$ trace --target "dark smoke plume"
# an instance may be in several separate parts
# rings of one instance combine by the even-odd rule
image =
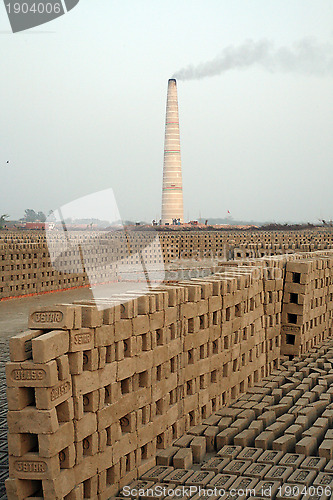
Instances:
[[[172,77],[181,80],[186,80],[201,79],[207,77],[219,75],[229,70],[239,68],[237,69],[246,68],[256,65],[261,67],[270,72],[284,72],[323,76],[333,74],[333,45],[328,43],[324,44],[312,39],[302,39],[294,44],[293,47],[275,47],[271,41],[267,40],[256,41],[248,40],[241,45],[237,46],[228,46],[217,56],[213,59],[196,65],[190,65],[176,72]]]

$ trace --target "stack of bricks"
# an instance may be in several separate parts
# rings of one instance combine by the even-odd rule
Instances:
[[[204,438],[208,446],[231,444],[267,448],[281,437],[280,430],[285,428],[285,422],[277,429],[274,423],[286,411],[300,415],[297,442],[309,437],[298,448],[318,441],[319,437],[305,434],[312,420],[304,406],[313,405],[313,414],[319,418],[325,405],[330,403],[330,391],[324,397],[314,382],[320,375],[326,385],[332,376],[330,361],[333,349],[324,351],[321,359],[287,361],[282,370],[274,372],[279,360],[279,346],[273,343],[278,337],[279,310],[273,303],[281,304],[281,274],[285,260],[254,261],[246,266],[226,267],[224,271],[207,278],[165,286],[143,295],[139,292],[132,292],[107,300],[79,303],[32,311],[29,320],[30,330],[9,340],[11,361],[7,366],[10,478],[6,483],[9,500],[22,499],[31,496],[35,498],[78,500],[84,498],[106,500],[125,485],[146,473],[155,464],[155,452],[167,449],[186,432],[202,437],[197,428],[215,412],[225,420],[217,425],[216,415]],[[312,255],[306,276],[310,276],[309,301],[318,299],[315,311],[322,316],[321,330],[328,328],[332,294],[330,257]],[[218,414],[218,410],[246,391],[251,397],[233,402],[233,408],[242,410],[243,416],[231,423],[228,416]],[[203,438],[193,442],[192,460],[199,460],[203,453]],[[184,464],[191,462],[189,451],[182,451],[177,458]],[[287,261],[287,272],[294,272],[300,261]],[[287,448],[294,439],[278,441],[275,446]],[[322,448],[325,454],[331,440],[329,433]],[[326,294],[325,313],[321,311],[321,297]]]
[[[263,282],[264,288],[263,298],[266,339],[267,346],[266,347],[267,357],[266,361],[269,371],[278,367],[280,357],[281,339],[281,329],[282,303],[284,279],[284,262],[280,259],[273,261],[265,261],[266,266],[263,268],[264,278]],[[275,267],[271,266],[274,261]]]
[[[332,276],[333,258],[319,255],[317,258],[287,262],[283,301],[281,334],[282,340],[282,354],[289,355],[298,355],[305,352],[329,336],[331,324],[332,298]]]
[[[156,456],[156,466],[144,474],[141,479],[130,484],[125,495],[134,499],[138,490],[142,491],[141,496],[148,499],[158,492],[183,487],[187,490],[187,495],[196,499],[200,498],[199,487],[212,494],[225,500],[236,498],[271,498],[277,500],[311,498],[330,499],[333,487],[333,438],[331,429],[333,420],[332,398],[333,344],[332,340],[324,342],[319,350],[312,350],[309,357],[304,355],[282,363],[281,367],[264,378],[227,407],[220,409],[200,424],[190,428],[187,433],[165,450],[158,450]],[[226,436],[225,429],[233,432]],[[244,490],[243,495],[238,490]]]
[[[118,280],[116,261],[121,261],[123,272],[126,262],[131,270],[141,266],[141,257],[147,262],[151,262],[152,249],[154,256],[153,263],[164,264],[174,260],[188,258],[242,259],[259,258],[266,256],[297,251],[304,252],[332,248],[333,232],[323,230],[271,232],[259,231],[244,232],[240,231],[182,231],[172,230],[150,231],[140,230],[138,231],[91,231],[67,231],[65,243],[61,231],[48,234],[48,242],[43,231],[0,231],[0,271],[2,275],[0,282],[0,299],[8,297],[21,296],[84,286],[88,283],[87,274],[82,270],[81,255],[85,258],[85,268],[89,270],[89,275],[95,283],[103,283]],[[52,264],[55,260],[57,263],[56,270]],[[82,255],[79,247],[83,249]]]
[[[260,300],[264,281],[251,278],[251,271],[237,276],[219,276],[166,287],[143,296],[134,293],[118,297],[109,302],[103,302],[101,310],[89,302],[73,305],[64,305],[33,311],[29,320],[30,330],[10,340],[11,361],[7,366],[10,478],[7,482],[8,497],[14,499],[34,495],[39,498],[61,499],[94,498],[107,499],[125,484],[144,473],[154,462],[156,449],[165,449],[193,425],[197,425],[219,407],[234,398],[266,373],[265,333],[263,325],[263,307]]]

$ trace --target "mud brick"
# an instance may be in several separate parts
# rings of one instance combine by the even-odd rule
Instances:
[[[201,463],[206,453],[206,438],[203,436],[197,436],[191,441],[190,445],[191,451],[192,449],[193,462],[196,463]]]
[[[104,367],[106,363],[106,356],[107,348],[105,347],[99,347],[98,350],[99,359],[98,362],[98,369],[104,368]]]
[[[236,479],[232,485],[232,490],[240,492],[241,491],[247,491],[251,490],[257,485],[258,481],[258,479],[241,476]]]
[[[220,432],[225,429],[229,428],[229,427],[233,421],[233,418],[231,417],[223,417],[219,420],[218,425],[218,427],[220,431]]]
[[[303,432],[303,427],[300,425],[295,424],[293,425],[292,425],[288,428],[285,430],[285,434],[291,435],[295,436],[297,442],[300,439]]]
[[[116,363],[108,363],[102,369],[95,372],[92,372],[87,374],[87,378],[92,377],[94,373],[94,375],[96,383],[99,376],[99,386],[101,387],[109,385],[111,383],[116,382],[116,378],[117,368]],[[97,386],[90,390],[94,390],[98,388]],[[95,375],[96,372],[99,375]],[[83,392],[87,393],[87,390]]]
[[[263,431],[255,440],[255,447],[262,448],[265,450],[270,449],[275,438],[274,432],[272,431]]]
[[[96,328],[102,326],[103,322],[103,311],[98,309],[95,305],[81,305],[80,307],[82,316],[81,325],[84,328]]]
[[[286,453],[288,452],[292,452],[294,450],[296,442],[296,437],[290,434],[286,434],[282,436],[281,436],[273,441],[272,446],[273,450],[277,450],[282,451]]]
[[[281,459],[279,462],[279,465],[284,465],[292,467],[295,469],[299,468],[304,460],[306,459],[305,455],[292,453],[286,453]]]
[[[10,362],[6,364],[6,371],[7,387],[51,387],[58,382],[58,377],[57,364],[54,360],[47,363],[36,364],[31,361],[27,361],[20,363]]]
[[[255,462],[260,456],[263,452],[263,449],[259,448],[249,447],[244,447],[237,456],[238,459],[244,459],[252,461],[250,462]]]
[[[97,474],[97,467],[98,461],[97,463],[96,457],[90,456],[85,456],[82,462],[74,467],[75,479],[76,484],[80,484],[89,479]]]
[[[267,464],[254,462],[255,463],[251,463],[248,467],[243,473],[244,476],[253,477],[257,478],[261,481],[265,476],[265,474],[272,468],[271,464]]]
[[[138,474],[138,477],[140,477],[144,474],[154,466],[156,462],[155,456],[152,456],[152,457],[142,460],[140,466],[139,464],[137,470]]]
[[[38,446],[38,440],[37,435],[33,434],[14,434],[8,433],[8,444],[9,454],[17,457],[21,457],[27,453],[37,448]]]
[[[207,425],[204,425],[200,424],[202,425],[197,425],[192,427],[188,430],[188,434],[191,434],[197,436],[201,436],[207,428]]]
[[[222,473],[224,474],[216,474],[215,476],[208,485],[207,487],[210,488],[224,489],[225,490],[229,489],[233,484],[237,478],[238,476],[234,474],[228,474]]]
[[[179,448],[175,446],[172,446],[168,448],[163,450],[163,449],[158,450],[156,454],[156,464],[158,465],[162,465],[167,466],[172,465],[173,458],[179,449]]]
[[[94,348],[94,349],[86,351],[83,352],[83,370],[86,371],[94,371],[98,370],[99,366],[99,352],[98,348]]]
[[[102,452],[106,451],[107,443],[107,431],[105,430],[103,430],[98,432],[99,437],[98,442],[98,447],[100,452]]]
[[[255,496],[259,498],[269,498],[274,499],[280,487],[280,482],[276,481],[272,481],[262,480],[256,484],[254,488]],[[250,498],[254,498],[256,497],[252,497]]]
[[[308,416],[304,415],[300,415],[296,418],[295,423],[297,425],[301,425],[303,429],[303,432],[310,427],[312,423]]]
[[[52,434],[40,434],[38,437],[38,443],[39,455],[46,458],[51,457],[55,455],[67,447],[71,445],[74,441],[74,426],[73,422],[67,422],[60,425],[58,431]]]
[[[195,472],[191,470],[191,471],[184,469],[186,468],[176,468],[178,469],[171,471],[168,475],[163,478],[163,482],[169,483],[173,483],[177,485],[180,485],[185,483],[191,476],[191,475]]]
[[[303,493],[306,487],[302,484],[292,483],[285,483],[287,484],[282,484],[279,489],[276,496],[276,500],[299,500],[304,498],[304,497]]]
[[[255,430],[256,429],[246,429],[234,437],[234,443],[235,445],[239,445],[244,447],[248,447],[254,444],[255,437],[260,433]]]
[[[284,454],[283,452],[279,451],[266,450],[260,456],[257,460],[257,462],[262,463],[264,463],[274,465],[278,463],[283,456]]]
[[[93,433],[93,434],[87,437],[82,441],[78,443],[75,443],[76,455],[76,463],[79,464],[81,463],[85,456],[96,456],[99,450],[98,447],[99,444],[98,433]]]
[[[77,397],[97,389],[101,386],[106,385],[101,379],[100,375],[101,376],[105,369],[103,369],[103,372],[96,371],[88,372],[89,371],[84,372],[79,375],[73,375],[72,378],[73,390],[73,394]]]
[[[97,431],[97,415],[94,413],[85,413],[84,417],[78,421],[74,420],[75,436],[75,441],[79,442],[83,440],[83,439]]]
[[[157,465],[142,475],[141,479],[145,479],[155,481],[161,481],[173,471],[174,471],[174,468],[169,466],[163,466]]]
[[[333,474],[331,473],[323,472],[319,472],[316,478],[314,479],[313,483],[314,487],[316,485],[320,485],[324,487],[327,486],[333,488]]]
[[[236,420],[231,424],[230,429],[237,429],[237,434],[241,432],[245,429],[247,429],[250,423],[246,420],[248,419],[242,418],[243,419],[237,418],[237,420]]]
[[[215,476],[214,472],[210,471],[204,471],[200,470],[195,472],[186,480],[185,485],[189,485],[205,487]]]
[[[249,423],[248,424],[256,418],[256,416],[254,410],[250,409],[244,409],[237,417],[237,419],[247,419],[245,420]]]
[[[70,330],[69,335],[69,347],[68,352],[76,352],[90,350],[94,348],[95,344],[95,338],[94,329],[90,328],[82,328],[79,330]],[[104,328],[112,328],[114,327],[105,326],[95,329],[99,332]],[[101,341],[100,337],[104,338],[101,333],[98,339],[100,343]]]
[[[63,380],[59,382],[55,386],[48,388],[35,388],[36,404],[36,409],[50,409],[60,404],[72,396],[72,390],[71,377],[65,381]]]
[[[258,420],[262,420],[264,422],[264,426],[267,427],[272,424],[276,421],[276,416],[275,412],[271,411],[265,411],[265,412],[261,414],[258,418]]]
[[[278,401],[277,400],[277,398],[273,395],[265,395],[264,398],[261,394],[261,401],[265,403],[269,403],[266,405],[269,406],[276,404],[275,403],[283,399],[284,398],[280,399],[279,397]]]
[[[240,460],[234,459],[236,460],[232,460],[224,469],[224,472],[227,473],[239,476],[242,476],[246,470],[251,464],[252,463],[248,460]]]
[[[274,398],[277,404],[284,395],[284,391],[280,388],[275,388],[277,389],[273,389],[271,394]]]
[[[27,360],[32,358],[32,339],[33,339],[43,334],[45,332],[42,330],[29,330],[12,337],[9,340],[10,360],[18,362]]]
[[[60,330],[67,330],[81,327],[80,314],[80,308],[72,305],[51,305],[53,306],[41,307],[30,311],[28,323],[28,327],[31,329],[42,329],[51,330],[55,329]]]
[[[310,486],[316,476],[317,472],[314,470],[301,469],[297,469],[289,476],[288,481],[290,483],[294,483],[303,484],[307,486]]]
[[[34,479],[32,480],[51,479],[60,475],[60,467],[59,460],[57,456],[49,458],[42,458],[36,453],[28,453],[21,457],[17,457],[9,456],[9,465],[12,476],[21,479]]]
[[[61,355],[63,356],[59,356],[56,360],[58,372],[58,376],[60,381],[64,381],[70,377],[69,362],[68,355]]]
[[[290,409],[291,405],[289,404],[278,404],[270,406],[269,406],[265,409],[268,411],[274,411],[274,412],[277,418],[278,417],[282,415],[288,411]]]
[[[56,411],[57,416],[58,420],[59,423],[72,421],[74,418],[74,410],[73,399],[71,398],[57,406]]]
[[[76,340],[74,336],[74,346],[73,344],[74,349],[79,348],[83,344],[88,345],[84,350],[92,349],[94,347],[103,347],[112,345],[114,342],[114,335],[115,337],[114,328],[114,324],[107,324],[95,329],[95,336],[94,334],[94,330],[91,329],[79,330],[88,333],[90,333],[92,338],[86,337],[80,338],[79,336]],[[92,340],[94,337],[94,345],[92,345]]]
[[[332,398],[333,398],[332,394],[326,393],[324,393],[320,395],[320,401],[324,401],[328,403],[328,404],[332,402]]]
[[[30,405],[33,405],[35,401],[34,389],[32,388],[8,387],[7,388],[7,401],[9,410],[20,410]]]
[[[54,330],[43,335],[32,339],[32,351],[33,359],[35,363],[45,363],[62,355],[67,353],[69,349],[69,336],[68,332],[60,330]]]
[[[180,448],[174,456],[173,459],[173,466],[178,469],[185,469],[189,468],[192,464],[193,462],[192,449],[188,448]]]
[[[218,415],[214,414],[209,417],[205,419],[204,419],[202,423],[205,425],[213,426],[217,426],[218,423],[221,419],[222,418]]]
[[[333,426],[333,410],[331,409],[327,409],[322,413],[321,417],[326,418],[328,419],[329,423],[329,427],[332,428]]]
[[[226,465],[230,462],[230,458],[216,457],[213,457],[201,466],[201,470],[209,470],[215,472],[216,474],[221,472]]]
[[[293,472],[293,468],[291,467],[279,465],[275,465],[271,467],[271,469],[266,473],[265,478],[265,480],[269,480],[278,481],[282,484],[286,482],[289,477]]]
[[[50,434],[56,432],[59,427],[56,409],[46,410],[38,410],[33,407],[28,407],[18,411],[9,411],[7,415],[8,428],[10,433]]]
[[[305,437],[296,443],[295,449],[296,453],[304,454],[307,456],[314,455],[317,449],[317,439],[314,437]]]
[[[8,500],[15,499],[22,500],[28,497],[32,497],[36,493],[37,493],[40,488],[40,482],[36,480],[22,480],[14,478],[7,478],[6,481],[6,488]]]
[[[132,357],[134,358],[127,358],[117,363],[117,380],[119,381],[132,377],[137,370],[138,362],[136,357]]]
[[[324,437],[325,431],[326,430],[319,427],[315,427],[313,426],[309,429],[308,429],[302,433],[302,437],[315,437],[317,440],[317,445],[321,442]]]
[[[80,399],[82,402],[83,411],[84,413],[89,412],[96,412],[100,407],[100,394],[98,390],[96,390],[89,393],[84,394]]]
[[[217,454],[219,457],[226,458],[233,460],[237,457],[242,450],[242,446],[236,446],[224,445],[219,451]]]
[[[228,417],[232,418],[232,420],[233,422],[242,411],[241,409],[237,409],[229,407],[226,408],[223,408],[215,412],[215,414],[220,416],[223,418]]]
[[[253,405],[253,410],[255,413],[257,418],[261,415],[265,413],[266,411],[267,406],[269,406],[269,403],[264,402],[260,402],[262,403],[259,403],[254,406]],[[253,422],[255,422],[254,420]],[[275,414],[274,415],[275,417]]]
[[[218,434],[216,436],[216,446],[217,450],[220,450],[224,445],[231,444],[233,443],[234,435],[235,437],[238,433],[238,432],[237,428],[230,428],[222,431]]]
[[[59,454],[59,458],[60,464],[61,469],[72,469],[74,466],[76,462],[76,451],[74,443],[72,443],[67,447],[61,450]]]
[[[314,456],[307,456],[299,466],[300,469],[310,469],[319,472],[323,470],[326,464],[326,460],[327,459]]]
[[[254,421],[250,423],[252,424],[249,425],[249,429],[253,429],[255,430],[257,435],[259,435],[262,431],[263,433],[264,426],[263,421],[257,420]]]
[[[219,428],[217,426],[213,426],[211,425],[205,430],[204,434],[206,441],[206,446],[207,452],[212,452],[215,450],[216,444],[216,436],[219,432]]]
[[[70,371],[71,375],[79,375],[83,370],[83,353],[82,351],[80,352],[70,353],[68,354],[69,366]]]
[[[295,419],[295,416],[292,414],[287,413],[277,418],[276,422],[279,423],[281,423],[280,422],[284,424],[284,429],[285,429],[294,423]]]
[[[327,439],[325,438],[319,447],[318,452],[319,456],[327,459],[328,461],[333,459],[333,439]]]

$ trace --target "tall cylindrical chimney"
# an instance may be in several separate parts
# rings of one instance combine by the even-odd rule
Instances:
[[[184,219],[183,214],[183,203],[182,180],[180,145],[179,122],[178,110],[177,87],[175,79],[169,79],[168,86],[166,113],[165,140],[164,155],[163,178],[162,201],[162,215],[161,220],[162,224],[168,223],[172,224],[175,219],[182,223]]]

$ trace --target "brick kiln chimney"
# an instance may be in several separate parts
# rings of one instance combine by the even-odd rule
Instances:
[[[184,221],[183,210],[183,202],[182,179],[180,145],[179,122],[178,109],[177,86],[175,79],[169,79],[168,86],[166,113],[165,140],[164,155],[163,177],[162,200],[162,215],[161,220],[163,225],[167,223],[172,224],[175,219],[181,223]]]

